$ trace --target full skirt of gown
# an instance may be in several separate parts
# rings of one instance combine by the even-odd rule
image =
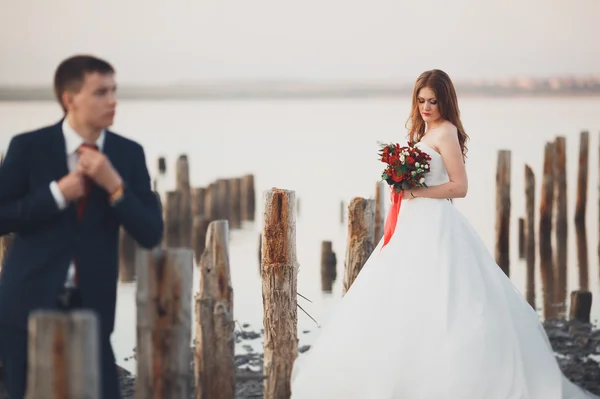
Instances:
[[[544,329],[537,314],[496,263],[482,241],[463,215],[448,200],[419,198],[403,201],[395,232],[388,244],[382,249],[379,243],[344,297],[335,313],[323,327],[310,350],[296,361],[292,375],[292,399],[573,399],[596,398],[573,384],[562,374]]]

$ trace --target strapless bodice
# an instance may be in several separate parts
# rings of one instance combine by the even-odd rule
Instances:
[[[440,154],[424,142],[419,142],[414,146],[425,152],[431,156],[430,167],[430,172],[425,174],[425,182],[427,186],[434,186],[443,184],[448,182],[449,178],[442,158]]]

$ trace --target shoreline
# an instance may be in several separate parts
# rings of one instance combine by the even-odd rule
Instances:
[[[394,98],[410,98],[412,94],[412,87],[393,84],[285,84],[223,84],[156,86],[126,86],[119,89],[119,100],[154,101],[229,101],[252,100],[304,100],[337,99]],[[475,98],[564,98],[600,97],[600,84],[593,87],[564,87],[552,89],[544,87],[536,88],[528,88],[493,86],[457,86],[457,92],[460,97]],[[56,102],[52,87],[38,86],[0,86],[0,102]]]
[[[567,378],[576,384],[596,395],[600,395],[600,328],[588,323],[566,321],[562,319],[549,319],[543,322],[544,329],[548,335],[560,368]],[[235,357],[238,379],[236,386],[236,399],[263,399],[263,385],[262,381],[263,365],[263,353],[253,351],[250,345],[245,345],[246,354],[240,354],[236,353]],[[135,385],[135,376],[119,367],[123,395],[122,399],[134,399]],[[263,332],[245,331],[238,331],[236,328],[235,335],[236,344],[254,341],[263,338]],[[190,380],[190,399],[194,398],[193,357],[193,348],[190,348],[192,358]],[[311,348],[307,345],[299,347],[299,354],[307,351]]]

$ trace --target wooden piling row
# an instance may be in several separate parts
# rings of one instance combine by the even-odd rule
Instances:
[[[187,155],[183,154],[177,158],[175,168],[176,186],[174,190],[170,190],[165,193],[165,205],[163,214],[165,222],[165,230],[162,244],[164,248],[192,248],[198,260],[205,244],[206,231],[200,231],[203,226],[207,228],[210,222],[218,220],[228,220],[230,230],[241,228],[244,221],[254,221],[255,206],[254,175],[248,175],[238,177],[217,179],[204,187],[192,187],[191,182],[189,161]],[[160,157],[158,161],[158,169],[161,176],[166,173],[166,162],[164,157]]]

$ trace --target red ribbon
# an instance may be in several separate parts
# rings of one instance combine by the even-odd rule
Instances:
[[[402,190],[400,193],[393,191],[391,194],[391,200],[392,204],[387,217],[384,228],[384,241],[381,249],[388,243],[392,236],[395,230],[403,196]]]

